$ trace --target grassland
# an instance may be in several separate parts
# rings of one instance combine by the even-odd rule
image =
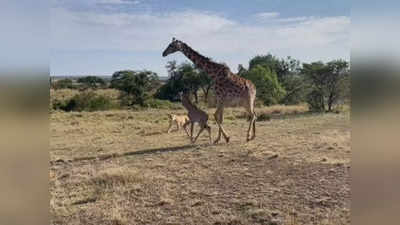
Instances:
[[[350,224],[350,122],[349,113],[331,114],[308,114],[303,106],[288,107],[276,106],[256,109],[262,120],[257,122],[257,137],[253,142],[245,143],[248,123],[242,109],[226,109],[224,126],[231,137],[231,143],[208,145],[206,131],[193,146],[182,129],[167,135],[168,122],[166,110],[129,111],[123,110],[97,112],[51,113],[50,166],[51,224],[107,224],[114,225],[137,224],[305,224]],[[215,122],[210,120],[214,140],[218,131]],[[179,110],[173,112],[184,114]]]

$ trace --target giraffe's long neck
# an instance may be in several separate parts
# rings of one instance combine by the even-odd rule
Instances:
[[[189,46],[186,44],[184,42],[181,51],[184,55],[188,58],[199,68],[206,72],[212,79],[216,79],[217,73],[224,65],[223,65],[213,62],[208,58],[200,54],[194,50]]]

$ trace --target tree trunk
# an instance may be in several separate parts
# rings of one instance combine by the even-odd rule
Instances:
[[[195,104],[198,104],[198,94],[196,89],[194,92],[193,90],[193,94],[195,99]]]
[[[202,89],[204,96],[204,103],[207,103],[208,101],[208,96],[211,85],[209,86],[205,87],[207,88],[202,87]]]

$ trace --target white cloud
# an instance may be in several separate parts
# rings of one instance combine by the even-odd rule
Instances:
[[[279,16],[281,14],[277,12],[263,12],[261,13],[257,13],[255,16],[262,19],[266,19],[275,18]]]
[[[315,17],[308,17],[302,16],[304,17],[294,17],[282,18],[276,19],[276,21],[281,22],[299,22],[313,19]]]
[[[134,4],[138,4],[141,2],[137,0],[132,1],[126,0],[97,0],[96,3],[101,4],[132,4],[136,5]]]
[[[238,63],[246,64],[249,58],[257,54],[265,54],[269,52],[283,57],[289,55],[302,60],[310,60],[340,58],[348,58],[350,49],[349,35],[350,31],[350,17],[308,17],[276,18],[276,22],[265,24],[253,23],[253,25],[245,24],[214,14],[195,11],[190,11],[160,14],[134,14],[120,13],[110,14],[95,12],[75,12],[60,8],[53,8],[51,23],[53,48],[61,50],[117,50],[162,52],[173,36],[191,45],[200,52],[219,61],[225,61],[235,70]],[[279,16],[279,14],[270,12],[270,16]],[[281,23],[286,20],[291,23]]]

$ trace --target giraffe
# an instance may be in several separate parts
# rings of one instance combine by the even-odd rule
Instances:
[[[227,144],[231,138],[224,129],[222,125],[223,121],[223,115],[224,107],[237,103],[241,106],[244,107],[251,117],[248,128],[246,141],[253,140],[256,136],[255,132],[256,128],[255,127],[256,115],[254,111],[254,104],[256,96],[256,88],[252,82],[237,75],[231,72],[228,66],[214,62],[209,58],[198,53],[185,43],[177,39],[173,38],[171,42],[161,55],[164,57],[175,52],[179,51],[192,61],[195,65],[207,73],[214,82],[214,88],[216,96],[217,108],[214,114],[214,117],[217,123],[219,129],[217,138],[214,142],[215,144],[219,142],[221,138],[221,133],[224,137]]]
[[[210,144],[211,144],[211,127],[207,124],[208,120],[209,117],[207,113],[200,109],[190,101],[189,94],[188,92],[184,92],[181,96],[181,100],[182,104],[188,112],[189,121],[186,122],[183,126],[187,134],[190,138],[192,143],[195,143],[197,139],[205,128],[208,131]],[[194,124],[198,123],[200,127],[200,129],[196,137],[193,140],[193,134]],[[186,128],[189,124],[191,125],[190,134],[190,136]]]

